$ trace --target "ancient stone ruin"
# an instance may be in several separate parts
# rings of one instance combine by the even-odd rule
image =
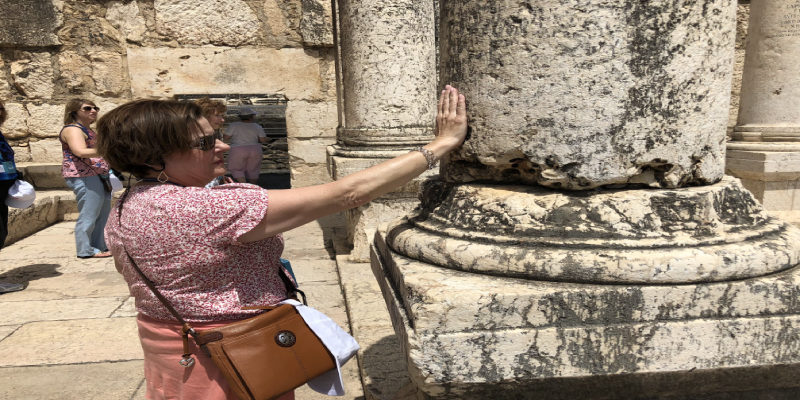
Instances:
[[[412,380],[431,398],[553,399],[688,396],[767,390],[782,385],[788,370],[799,363],[797,291],[800,229],[768,216],[738,180],[723,175],[736,25],[736,2],[730,0],[623,2],[562,0],[554,4],[442,0],[441,5],[441,80],[462,89],[469,100],[471,136],[462,149],[443,162],[440,177],[424,184],[421,206],[412,216],[389,224],[376,235],[372,262],[406,355]]]
[[[332,220],[335,232],[348,235],[351,261],[370,261],[382,289],[417,398],[673,398],[735,398],[740,394],[797,397],[798,315],[800,232],[764,209],[790,217],[800,208],[798,146],[800,91],[797,69],[800,5],[797,1],[671,0],[452,1],[382,0],[197,1],[189,0],[38,1],[8,0],[0,4],[0,92],[10,116],[2,129],[15,149],[18,163],[39,189],[61,189],[59,130],[66,100],[87,96],[105,111],[136,97],[189,98],[206,95],[237,99],[250,94],[280,100],[285,134],[281,155],[267,155],[275,169],[290,169],[292,187],[328,182],[425,144],[433,136],[436,93],[447,82],[464,91],[469,101],[471,135],[463,148],[441,163],[441,168],[375,201]],[[37,200],[37,207],[12,214],[12,241],[65,217],[71,196],[63,193]],[[387,391],[367,398],[394,397]]]

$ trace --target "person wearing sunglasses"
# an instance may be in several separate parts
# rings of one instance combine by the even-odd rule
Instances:
[[[112,212],[105,232],[118,271],[124,276],[136,305],[138,330],[143,348],[147,398],[230,399],[234,396],[220,371],[209,357],[200,351],[195,352],[195,362],[189,369],[179,364],[183,348],[180,325],[149,288],[135,268],[133,262],[184,319],[199,331],[254,316],[262,312],[258,307],[273,305],[287,298],[287,288],[281,277],[284,272],[280,259],[284,244],[281,233],[329,215],[362,205],[405,184],[428,169],[434,168],[438,159],[460,146],[467,133],[465,98],[454,88],[447,86],[440,98],[437,116],[437,135],[429,144],[385,162],[327,184],[281,190],[268,190],[244,182],[204,188],[209,179],[226,173],[222,155],[230,146],[214,138],[214,131],[198,106],[191,102],[140,100],[127,103],[105,114],[98,122],[97,149],[112,166],[143,179],[125,191]],[[293,399],[293,391],[280,398]]]
[[[225,103],[219,100],[211,99],[208,96],[195,100],[195,103],[201,107],[203,116],[206,118],[217,136],[218,140],[222,138],[222,134],[221,130],[225,121],[225,114],[227,110],[227,107]],[[234,182],[228,177],[224,176],[220,176],[215,178],[205,186],[208,188],[222,184]]]
[[[85,99],[72,99],[65,105],[64,125],[59,135],[62,146],[63,161],[62,166],[62,173],[67,185],[75,192],[79,213],[74,229],[77,257],[82,258],[102,258],[112,256],[105,243],[104,230],[110,211],[111,191],[109,179],[109,167],[95,148],[96,134],[90,127],[98,117],[99,108],[92,101]]]

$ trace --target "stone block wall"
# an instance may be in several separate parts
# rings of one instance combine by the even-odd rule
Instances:
[[[135,0],[131,1],[45,0],[37,2],[7,0],[0,3],[0,14],[13,17],[0,19],[0,97],[6,102],[9,118],[1,128],[15,149],[17,163],[61,163],[61,149],[57,138],[63,119],[63,106],[71,97],[91,98],[104,112],[134,98],[170,98],[179,94],[258,93],[282,95],[288,99],[287,113],[288,149],[298,155],[290,158],[293,186],[328,182],[325,163],[325,147],[334,143],[338,124],[331,2],[323,0],[224,0],[201,2],[190,0]]]

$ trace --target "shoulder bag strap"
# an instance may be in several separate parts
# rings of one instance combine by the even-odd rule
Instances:
[[[182,325],[183,354],[179,364],[187,368],[193,365],[195,361],[189,346],[188,337],[191,334],[196,339],[196,332],[180,315],[174,308],[170,302],[158,291],[154,284],[141,270],[123,246],[123,252],[133,267],[148,287],[168,310]]]
[[[185,321],[174,308],[171,304],[158,290],[150,279],[148,279],[125,249],[123,247],[123,250],[128,260],[134,268],[148,287],[154,294],[162,303],[175,318],[183,325],[188,325]]]
[[[283,282],[286,287],[287,293],[287,297],[291,297],[296,294],[300,294],[302,299],[302,303],[307,306],[306,296],[304,292],[298,288],[298,286],[288,277],[288,273],[284,267],[280,265],[278,273]]]
[[[159,300],[168,310],[182,325],[183,353],[183,358],[178,362],[183,366],[188,368],[195,363],[188,343],[188,336],[192,335],[197,342],[197,336],[196,332],[180,315],[174,308],[171,303],[165,298],[155,286],[153,282],[144,274],[123,246],[123,252],[133,267],[148,287]],[[287,274],[281,266],[279,273],[284,283],[287,287],[287,295],[293,292],[301,293],[303,303],[307,305],[305,293],[297,288],[286,275]],[[275,307],[257,307],[257,309],[264,309],[268,310]],[[254,309],[246,307],[242,309]]]

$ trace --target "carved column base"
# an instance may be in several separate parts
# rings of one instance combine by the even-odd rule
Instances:
[[[529,279],[592,283],[672,283],[705,282],[747,278],[778,272],[800,262],[800,230],[768,217],[750,193],[735,178],[727,177],[715,185],[661,190],[612,190],[588,192],[558,192],[539,187],[465,184],[451,186],[438,181],[429,181],[425,184],[421,212],[405,221],[399,221],[389,226],[387,242],[392,250],[415,259],[449,268],[492,275]]]
[[[800,211],[800,142],[791,143],[737,142],[730,142],[727,147],[726,164],[726,173],[740,178],[744,187],[751,192],[767,211]]]
[[[733,138],[738,141],[749,142],[800,142],[800,126],[788,125],[739,125],[734,128]],[[800,145],[800,143],[793,143],[796,145]]]
[[[378,232],[371,266],[379,281],[408,364],[409,375],[421,391],[433,398],[468,399],[613,399],[682,396],[703,400],[704,395],[743,392],[789,392],[800,396],[800,306],[795,299],[800,286],[800,269],[796,268],[768,276],[728,282],[675,285],[613,285],[534,281],[474,274],[424,263],[393,253],[383,241],[387,232]]]
[[[374,237],[378,226],[410,214],[420,204],[416,193],[405,193],[398,195],[388,195],[373,201],[363,206],[345,211],[347,226],[347,235],[348,243],[353,245],[348,259],[355,262],[370,262],[370,238]]]
[[[699,399],[708,394],[800,387],[800,304],[795,300],[800,289],[800,230],[765,215],[750,194],[732,177],[714,185],[670,190],[627,190],[580,193],[551,191],[540,188],[474,184],[450,186],[436,182],[424,185],[423,206],[417,216],[380,228],[373,245],[372,268],[380,284],[408,363],[409,375],[422,391],[432,398],[553,399],[589,399],[688,396]]]

